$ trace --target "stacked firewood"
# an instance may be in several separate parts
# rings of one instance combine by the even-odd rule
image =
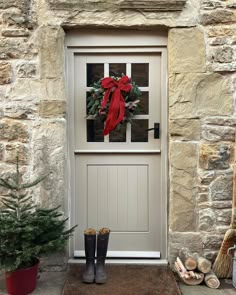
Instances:
[[[200,256],[196,253],[191,253],[187,248],[183,248],[179,251],[179,255],[175,262],[175,268],[179,276],[184,283],[188,285],[196,285],[200,284],[204,281],[207,286],[211,288],[217,289],[220,285],[220,281],[211,269],[212,265],[211,261],[208,260]]]

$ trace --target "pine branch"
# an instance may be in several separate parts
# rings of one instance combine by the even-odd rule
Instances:
[[[23,194],[19,194],[19,198],[18,196],[19,200],[25,199],[23,198],[27,197],[27,193]]]
[[[21,212],[25,212],[35,208],[37,206],[34,205],[28,204],[26,205],[21,207],[20,210]]]
[[[68,230],[63,232],[63,235],[68,235],[72,233],[75,229],[77,226],[76,224],[75,226],[74,226]]]
[[[2,200],[2,202],[4,205],[6,207],[10,209],[15,211],[16,209],[16,208],[8,204]]]
[[[58,210],[61,206],[60,205],[54,208],[37,208],[37,211],[41,213],[46,213],[47,214]]]
[[[16,201],[15,202],[15,198],[14,200],[6,198],[7,197],[4,197],[0,200],[3,202],[4,200],[4,202],[14,206],[17,207],[18,207],[18,205]]]
[[[35,186],[46,178],[50,173],[46,175],[45,175],[41,177],[40,177],[32,182],[28,183],[25,183],[19,186],[21,188],[19,189],[24,189],[33,187]]]
[[[8,182],[8,181],[2,178],[0,178],[0,186],[10,189],[17,189],[17,186]]]
[[[12,192],[10,192],[9,195],[5,196],[7,197],[15,199],[18,199],[18,196]]]
[[[27,202],[32,199],[32,196],[28,196],[28,198],[26,194],[24,197],[25,198],[19,198],[20,203],[22,204]]]

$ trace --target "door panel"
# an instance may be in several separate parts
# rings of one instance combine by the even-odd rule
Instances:
[[[79,233],[75,242],[78,250],[83,249],[83,241],[82,237],[84,228],[91,227],[97,229],[104,227],[108,227],[112,230],[109,249],[113,251],[157,251],[161,249],[162,239],[161,233],[162,219],[161,203],[159,198],[160,190],[160,156],[154,155],[118,155],[84,155],[76,157],[76,173],[77,177],[76,186],[76,191],[80,192],[75,204],[76,210],[78,213]]]

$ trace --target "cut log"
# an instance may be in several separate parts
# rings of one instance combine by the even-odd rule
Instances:
[[[216,289],[219,288],[220,284],[220,282],[216,275],[215,276],[214,272],[209,272],[211,273],[206,274],[204,280],[206,285],[210,288]]]
[[[186,279],[187,278],[182,278],[182,281],[187,285],[192,285],[192,286],[201,284],[202,283],[204,278],[204,274],[201,273],[197,274],[201,277],[197,279],[196,278],[192,278]]]
[[[181,250],[180,248],[179,255],[180,259],[182,260],[184,265],[186,269],[192,271],[190,270],[195,270],[197,267],[197,261],[194,257],[192,253],[186,248],[182,248]]]
[[[205,274],[209,273],[211,270],[212,265],[211,261],[210,261],[207,259],[198,255],[195,256],[197,260],[197,269],[201,272]]]
[[[181,279],[185,284],[190,285],[196,285],[201,284],[204,278],[204,274],[195,272],[193,271],[187,271],[179,257],[178,256],[175,263],[175,267],[178,274]]]

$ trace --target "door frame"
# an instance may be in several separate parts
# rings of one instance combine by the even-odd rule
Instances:
[[[167,245],[168,217],[168,164],[168,111],[167,88],[167,33],[162,31],[144,31],[122,30],[97,30],[74,30],[66,34],[66,42],[65,46],[66,60],[66,71],[67,93],[68,100],[67,107],[67,122],[68,162],[67,173],[68,177],[67,181],[68,185],[68,209],[70,220],[70,225],[75,224],[75,206],[74,206],[76,194],[75,189],[75,172],[74,133],[74,82],[71,78],[71,70],[68,65],[72,62],[74,53],[122,53],[158,53],[162,55],[161,74],[161,116],[161,180],[161,195],[160,199],[163,210],[165,209],[162,219],[163,223],[161,226],[163,242],[160,250],[163,258],[159,260],[147,261],[141,260],[141,262],[160,264],[167,263]],[[74,241],[72,237],[69,248],[69,253],[70,261],[76,261],[73,259],[74,247]],[[121,260],[111,260],[111,262],[122,263],[129,263],[129,259]],[[137,263],[139,262],[132,259],[130,263]]]

